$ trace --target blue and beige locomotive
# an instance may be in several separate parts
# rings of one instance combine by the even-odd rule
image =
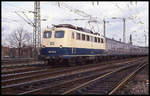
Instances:
[[[45,30],[44,31],[42,35],[42,47],[40,51],[40,55],[41,59],[47,60],[48,62],[52,62],[49,64],[53,64],[57,63],[59,64],[62,62],[71,62],[72,65],[78,62],[81,64],[92,61],[99,61],[107,57],[112,56],[118,56],[137,55],[145,55],[148,53],[148,49],[146,48],[139,47],[135,46],[107,38],[105,38],[99,34],[98,33],[94,33],[90,30],[82,28],[83,27],[78,27],[68,24],[61,24],[57,25],[53,25],[53,27],[52,28],[48,28]]]

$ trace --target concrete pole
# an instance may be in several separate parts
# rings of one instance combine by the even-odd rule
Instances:
[[[106,22],[104,18],[103,23],[104,21],[104,37],[106,37],[106,24],[105,26]]]
[[[126,30],[124,29],[126,29],[125,26],[126,28],[125,23],[125,18],[123,18],[123,42],[125,43],[126,42],[125,33]]]
[[[145,47],[146,45],[146,38],[147,40],[146,35],[143,35],[145,36]]]

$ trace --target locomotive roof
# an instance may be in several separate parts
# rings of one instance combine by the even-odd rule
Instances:
[[[94,32],[88,29],[76,26],[74,26],[70,24],[64,24],[54,25],[53,23],[53,26],[57,28],[62,28],[60,27],[64,28],[68,28],[76,30],[85,32],[93,34],[97,34],[99,33],[94,33]]]
[[[78,30],[79,31],[87,32],[87,33],[93,34],[93,35],[101,35],[99,33],[95,33],[93,31],[90,30],[85,28],[79,27],[78,26],[74,26],[70,24],[58,24],[58,25],[54,25],[53,23],[52,26],[56,28],[70,28],[70,29]],[[128,43],[121,42],[116,40],[118,40],[111,39],[107,37],[104,37],[104,38],[111,40],[111,41],[114,41],[119,43],[126,44],[126,45],[130,45],[135,47],[142,47],[142,46],[135,46],[135,45],[132,45]],[[103,37],[103,36],[102,36]]]

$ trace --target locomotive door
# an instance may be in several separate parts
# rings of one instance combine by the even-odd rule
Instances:
[[[91,49],[93,49],[93,48],[94,44],[93,46],[94,41],[94,37],[92,36],[90,36],[91,45]],[[93,54],[95,52],[92,51],[89,53]]]
[[[76,54],[76,50],[75,46],[76,44],[75,43],[76,39],[75,36],[75,32],[72,32],[71,44],[72,50],[72,54]]]

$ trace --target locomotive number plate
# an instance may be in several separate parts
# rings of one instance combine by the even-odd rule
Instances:
[[[48,53],[56,53],[56,51],[48,51]]]
[[[54,45],[54,42],[50,42],[50,45]]]

